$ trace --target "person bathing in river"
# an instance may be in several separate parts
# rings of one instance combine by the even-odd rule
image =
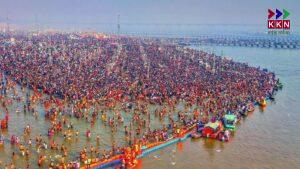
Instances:
[[[24,135],[26,135],[30,134],[31,130],[31,128],[29,124],[28,123],[24,129]]]
[[[91,132],[92,131],[88,130],[86,132],[86,136],[89,140],[91,137]]]

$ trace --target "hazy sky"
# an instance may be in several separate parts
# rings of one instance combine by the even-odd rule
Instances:
[[[108,23],[106,22],[115,23],[117,20],[117,15],[121,14],[121,23],[166,23],[211,24],[266,24],[267,20],[267,8],[275,9],[276,8],[281,9],[285,8],[291,13],[290,18],[294,25],[300,23],[300,0],[280,0],[282,1],[272,0],[215,0],[0,0],[0,21],[4,22],[7,15],[12,22],[33,23],[36,14],[39,24],[48,23]]]

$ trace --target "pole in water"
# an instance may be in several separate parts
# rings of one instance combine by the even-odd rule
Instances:
[[[118,14],[117,23],[117,33],[119,37],[120,34],[120,14]]]
[[[37,14],[35,14],[34,17],[34,27],[36,28],[34,28],[37,33],[38,31],[37,18]]]
[[[6,17],[6,31],[9,36],[10,29],[9,20],[8,14]]]

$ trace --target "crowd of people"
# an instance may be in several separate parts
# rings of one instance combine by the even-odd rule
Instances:
[[[108,125],[113,134],[120,126],[124,127],[124,136],[129,146],[142,145],[165,140],[172,136],[180,134],[180,130],[186,129],[199,121],[207,121],[211,118],[220,118],[227,112],[236,112],[243,111],[248,104],[257,101],[272,94],[276,81],[274,73],[252,67],[245,63],[235,62],[229,59],[193,49],[180,47],[176,45],[164,43],[158,40],[132,37],[97,37],[90,35],[58,33],[33,35],[21,33],[12,36],[0,34],[0,68],[4,75],[1,85],[1,97],[2,107],[7,110],[10,99],[7,95],[7,90],[14,90],[17,85],[32,90],[33,94],[27,94],[23,102],[17,96],[14,100],[24,104],[24,112],[30,112],[38,118],[38,115],[34,109],[35,105],[41,103],[46,111],[45,118],[51,125],[46,133],[50,140],[46,140],[40,136],[36,136],[35,141],[37,149],[52,149],[61,153],[63,157],[67,157],[70,150],[54,141],[53,136],[61,133],[66,140],[76,138],[80,133],[68,118],[76,118],[84,120],[92,125],[98,120]],[[48,165],[53,168],[57,167],[76,168],[80,166],[79,162],[89,165],[93,156],[100,160],[107,159],[118,154],[130,154],[127,147],[123,147],[114,142],[111,147],[111,151],[100,152],[98,148],[92,147],[78,152],[78,160],[58,163],[51,161]],[[24,155],[30,155],[28,147],[33,144],[31,138],[23,145],[12,132],[11,144],[17,144]],[[164,124],[161,128],[151,129],[151,115],[161,119],[168,119],[168,124]],[[131,112],[129,125],[124,124],[124,114],[114,108],[119,104],[123,112]],[[84,133],[88,139],[94,138],[99,142],[101,135],[95,135],[89,130]],[[185,112],[175,112],[177,104],[185,102]],[[38,158],[38,166],[44,166],[45,156],[41,154]],[[150,104],[159,105],[160,109],[150,112],[148,108]],[[28,125],[23,128],[26,135],[30,134],[32,126]],[[6,123],[9,128],[9,112],[5,112]],[[110,116],[106,110],[113,110],[115,116]],[[196,105],[191,114],[186,111]],[[92,108],[94,111],[85,111]],[[49,97],[43,97],[44,93]],[[134,160],[128,160],[131,164]]]

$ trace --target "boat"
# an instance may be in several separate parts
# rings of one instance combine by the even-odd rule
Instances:
[[[210,122],[205,125],[202,131],[202,135],[203,137],[212,138],[216,139],[219,134],[223,129],[223,126],[221,122],[220,121],[216,121],[214,122]]]
[[[272,94],[270,94],[269,99],[272,101],[276,100],[275,99],[274,95]]]
[[[279,78],[278,81],[277,81],[275,86],[274,89],[276,91],[281,90],[283,88],[283,84],[279,81]]]
[[[233,114],[227,114],[223,117],[222,121],[225,128],[232,131],[236,130],[236,128],[237,116]]]
[[[201,137],[202,137],[202,130],[203,130],[205,125],[201,122],[200,121],[197,125],[196,131],[195,129],[191,134],[191,138],[193,139],[197,139]]]
[[[249,111],[246,110],[248,109],[243,109],[238,111],[240,115],[241,114],[243,116],[247,116]]]
[[[259,103],[259,104],[261,107],[265,107],[267,104],[266,100],[264,99],[262,99]]]
[[[226,131],[222,131],[218,136],[218,139],[223,142],[228,142],[230,140],[231,134],[230,130],[224,130]]]
[[[254,111],[255,109],[254,104],[253,103],[249,103],[247,106],[247,112],[249,113]]]
[[[205,125],[201,122],[200,121],[197,125],[197,131],[198,133],[202,133],[202,129],[203,130]]]
[[[196,131],[195,130],[192,134],[191,132],[191,138],[193,139],[197,139],[202,137],[202,134]]]
[[[0,140],[0,147],[3,147],[4,145],[4,140]]]
[[[282,89],[283,88],[283,84],[282,83],[278,81],[276,85],[276,86],[278,89]]]

